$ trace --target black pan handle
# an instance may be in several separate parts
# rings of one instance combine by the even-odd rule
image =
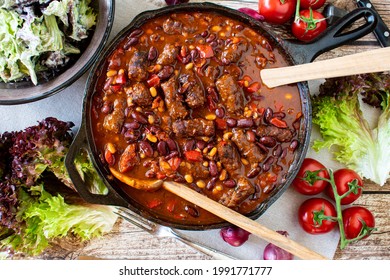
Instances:
[[[91,152],[88,147],[87,138],[85,132],[85,127],[82,125],[79,130],[69,149],[69,150],[65,159],[65,165],[71,179],[79,195],[86,201],[93,204],[109,205],[127,207],[128,203],[122,198],[119,195],[110,185],[98,171],[97,171],[105,184],[108,190],[108,194],[95,194],[89,191],[90,189],[86,182],[82,179],[74,163],[76,156],[83,150],[87,151],[92,160]]]
[[[309,43],[304,43],[293,40],[284,41],[285,46],[290,53],[297,64],[301,64],[311,62],[320,55],[325,52],[350,42],[354,41],[372,32],[376,27],[378,20],[377,13],[370,9],[366,8],[358,8],[348,13],[331,26],[322,34],[313,41]],[[347,31],[345,30],[350,27],[355,23],[363,19],[365,23],[351,30]]]

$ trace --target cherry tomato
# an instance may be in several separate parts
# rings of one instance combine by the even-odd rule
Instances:
[[[343,220],[345,235],[347,239],[351,239],[355,238],[361,233],[365,232],[368,234],[364,238],[368,237],[374,229],[375,225],[375,220],[373,214],[367,209],[363,207],[359,206],[355,206],[346,209],[342,211]]]
[[[292,25],[292,32],[295,37],[300,40],[306,42],[313,40],[326,30],[327,26],[327,23],[324,16],[319,12],[312,10],[301,10],[299,19],[295,20]]]
[[[310,182],[313,176],[323,177],[329,179],[329,174],[327,170],[323,164],[316,160],[311,158],[305,158],[300,169],[297,174],[296,178],[293,180],[292,185],[296,191],[302,194],[307,195],[315,195],[320,193],[330,184],[327,182],[322,180],[318,180],[314,182]],[[302,178],[308,176],[309,182]]]
[[[264,20],[269,23],[276,24],[283,24],[289,21],[293,16],[295,12],[297,0],[259,0],[259,14],[264,17]]]
[[[337,222],[329,219],[331,217],[336,217],[337,213],[335,208],[333,204],[329,201],[325,199],[321,198],[311,198],[302,203],[299,209],[298,213],[298,217],[299,223],[304,230],[308,233],[313,234],[321,234],[329,232],[336,226]]]
[[[363,182],[361,178],[355,171],[349,169],[340,169],[334,172],[334,177],[335,183],[337,190],[338,195],[342,195],[344,194],[352,188],[355,190],[341,200],[341,204],[344,205],[349,204],[353,202],[359,198],[362,192]],[[326,189],[326,194],[334,200],[334,195],[332,187],[329,185]]]
[[[302,9],[307,9],[311,8],[315,10],[319,9],[320,8],[325,4],[326,0],[301,0],[300,3],[301,10]]]

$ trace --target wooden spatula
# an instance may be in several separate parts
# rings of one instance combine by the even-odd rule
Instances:
[[[318,79],[339,77],[360,74],[390,71],[390,47],[387,47],[345,56],[332,59],[325,60],[304,64],[292,66],[267,69],[260,70],[260,75],[263,83],[270,88],[293,83]]]
[[[325,257],[288,238],[274,231],[263,226],[257,222],[231,209],[226,207],[215,201],[191,189],[184,185],[173,182],[158,180],[141,180],[137,182],[138,179],[131,178],[116,171],[112,168],[110,169],[113,175],[122,182],[132,187],[149,191],[156,190],[161,187],[192,203],[193,203],[215,215],[261,238],[266,241],[271,243],[287,251],[300,258],[309,260],[313,259],[320,260],[325,260]]]

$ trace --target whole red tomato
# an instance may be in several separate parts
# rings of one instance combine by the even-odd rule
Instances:
[[[337,222],[330,219],[330,217],[336,217],[337,213],[335,208],[333,204],[329,201],[325,199],[321,198],[311,198],[302,203],[299,209],[298,213],[298,217],[299,223],[303,229],[307,232],[311,234],[321,234],[329,232],[336,226]]]
[[[375,225],[375,219],[372,213],[367,209],[363,207],[359,206],[356,206],[345,209],[342,213],[345,236],[348,239],[352,239],[357,237],[361,233],[365,233],[367,234],[364,238],[368,237],[374,229]]]
[[[323,177],[324,178],[329,179],[329,174],[327,170],[323,164],[316,160],[311,158],[305,158],[299,171],[298,172],[296,177],[292,183],[292,185],[296,191],[302,194],[307,195],[313,195],[321,193],[329,184],[327,181],[319,180],[312,182],[313,176]],[[306,176],[307,180],[303,179]]]
[[[336,171],[334,174],[335,185],[336,185],[338,195],[340,196],[344,194],[350,190],[350,188],[355,189],[351,193],[342,199],[341,200],[341,204],[344,205],[349,204],[353,202],[359,198],[362,192],[363,182],[361,178],[355,171],[348,169],[343,168]],[[334,200],[334,195],[332,187],[329,185],[326,189],[326,194]]]
[[[319,9],[320,8],[325,4],[326,0],[301,0],[300,3],[301,10],[302,9],[307,9],[311,8],[315,10]]]
[[[300,10],[300,17],[293,22],[292,27],[292,32],[295,37],[300,40],[306,42],[311,41],[317,37],[327,29],[327,23],[324,16],[319,12],[310,9],[308,10]]]
[[[289,21],[293,16],[295,12],[297,0],[259,0],[259,14],[263,16],[265,21],[274,24],[283,24]]]

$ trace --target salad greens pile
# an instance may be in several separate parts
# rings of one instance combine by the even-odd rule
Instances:
[[[60,0],[56,1],[50,0],[0,0],[0,82],[11,82],[20,80],[24,78],[29,77],[34,84],[38,84],[38,73],[45,73],[52,70],[56,71],[67,65],[70,61],[71,56],[80,53],[81,41],[88,37],[88,32],[96,23],[96,13],[90,5],[91,0]]]
[[[312,98],[313,104],[313,123],[319,126],[320,133],[323,139],[315,141],[312,148],[317,151],[323,148],[333,149],[332,152],[337,160],[355,171],[363,177],[383,186],[390,177],[390,80],[390,75],[385,73],[377,73],[373,74],[369,74],[329,79],[320,87],[320,94]],[[361,101],[373,106],[382,109],[375,128],[371,129],[361,109]]]
[[[52,239],[72,234],[84,241],[110,232],[117,219],[111,207],[87,204],[76,193],[64,165],[65,157],[72,139],[71,128],[73,124],[60,121],[54,118],[47,118],[36,125],[19,132],[6,132],[0,135],[0,251],[20,252],[35,255],[39,254],[49,246]],[[106,189],[93,167],[87,153],[81,153],[75,160],[76,167],[86,182],[94,188],[90,191],[96,193],[104,193]]]

